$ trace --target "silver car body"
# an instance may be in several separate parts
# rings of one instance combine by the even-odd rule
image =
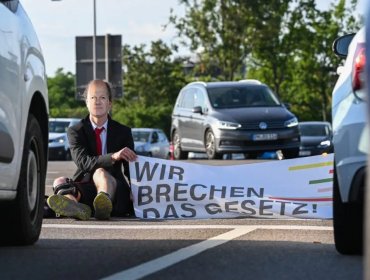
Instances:
[[[169,142],[166,135],[161,129],[151,128],[133,128],[132,131],[135,147],[135,152],[140,155],[159,158],[163,158],[165,159],[169,158],[170,152],[169,150],[170,148]]]
[[[333,141],[335,156],[336,172],[340,188],[339,189],[343,203],[350,201],[350,192],[351,186],[357,173],[366,166],[369,141],[368,136],[367,113],[367,105],[365,101],[358,97],[365,96],[365,88],[360,89],[355,95],[352,88],[352,70],[354,57],[357,45],[365,42],[364,29],[361,29],[355,36],[349,46],[347,58],[344,67],[338,68],[341,72],[339,78],[333,91],[332,101]]]
[[[28,116],[32,102],[38,97],[45,103],[41,105],[46,108],[48,115],[48,105],[47,86],[44,61],[40,46],[32,25],[21,4],[19,2],[15,12],[12,12],[5,4],[0,3],[0,87],[0,132],[1,136],[0,141],[0,200],[6,200],[15,198],[17,193],[17,186],[19,178],[23,147]],[[19,1],[8,1],[9,3]]]

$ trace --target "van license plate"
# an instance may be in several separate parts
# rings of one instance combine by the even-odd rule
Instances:
[[[269,134],[254,134],[253,137],[253,141],[260,141],[277,140],[277,138],[278,138],[276,133],[271,133]]]

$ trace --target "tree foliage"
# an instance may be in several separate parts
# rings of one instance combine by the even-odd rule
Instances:
[[[352,14],[357,1],[338,0],[336,4],[332,3],[328,11],[322,11],[317,8],[315,0],[252,0],[248,1],[236,0],[179,0],[186,8],[185,16],[180,18],[172,14],[169,21],[177,28],[179,36],[185,37],[183,44],[193,50],[199,50],[200,64],[204,69],[203,74],[216,73],[210,69],[218,64],[219,75],[212,78],[220,80],[230,80],[237,79],[246,75],[250,78],[258,79],[269,85],[284,101],[292,103],[292,110],[302,119],[330,119],[330,96],[336,79],[334,71],[339,62],[331,50],[331,46],[335,38],[341,34],[358,30],[359,22]]]
[[[87,110],[84,102],[76,101],[75,96],[76,89],[75,88],[75,76],[70,72],[64,73],[62,68],[58,68],[54,77],[48,77],[49,109],[50,107],[50,117],[82,117],[87,114]]]
[[[353,14],[357,0],[337,0],[331,3],[327,10],[319,10],[316,0],[178,0],[185,8],[185,15],[180,17],[170,13],[168,24],[174,26],[183,46],[189,49],[196,58],[192,71],[185,70],[185,58],[176,58],[178,46],[169,46],[160,40],[152,42],[150,46],[143,45],[135,46],[124,45],[122,50],[124,71],[123,81],[124,95],[122,99],[113,101],[113,117],[119,121],[132,127],[158,127],[169,133],[172,110],[177,96],[181,88],[190,81],[200,79],[205,81],[216,80],[235,80],[243,78],[252,78],[260,80],[270,86],[283,101],[291,104],[292,111],[296,113],[300,120],[330,120],[331,94],[336,78],[336,68],[341,62],[333,53],[331,47],[335,38],[346,33],[357,32],[362,21]],[[59,68],[54,77],[48,78],[49,88],[50,116],[55,117],[83,117],[87,112],[85,104],[75,100],[74,75],[69,72],[65,73]]]
[[[145,45],[131,47],[127,45],[123,47],[123,62],[125,69],[123,80],[124,82],[124,97],[114,107],[113,113],[115,118],[133,127],[158,127],[169,133],[171,122],[171,113],[179,91],[187,82],[183,70],[183,60],[173,58],[171,48],[167,46],[161,41],[152,42],[148,52]]]

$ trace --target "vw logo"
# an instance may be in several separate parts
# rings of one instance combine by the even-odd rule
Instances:
[[[263,130],[267,129],[267,124],[264,122],[260,122],[259,124],[259,128]]]

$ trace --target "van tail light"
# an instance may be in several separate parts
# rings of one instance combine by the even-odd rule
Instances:
[[[354,57],[352,73],[352,85],[353,91],[359,90],[363,88],[364,84],[365,72],[365,64],[366,60],[365,51],[365,43],[361,43],[357,45]]]

